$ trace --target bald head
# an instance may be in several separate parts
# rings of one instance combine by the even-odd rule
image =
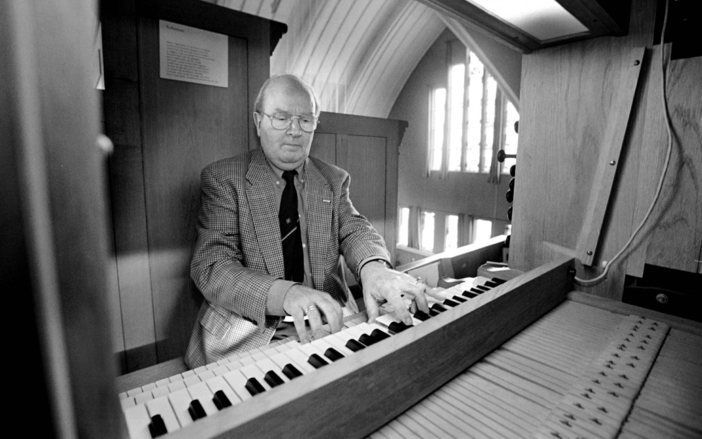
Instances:
[[[318,117],[320,112],[319,103],[313,88],[311,86],[295,75],[289,74],[275,75],[267,79],[261,87],[254,103],[254,112],[260,112],[265,110],[265,100],[271,89],[287,94],[302,93],[306,93],[310,98],[314,107],[314,116]]]

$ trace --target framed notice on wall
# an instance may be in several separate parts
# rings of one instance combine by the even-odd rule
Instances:
[[[228,39],[226,35],[212,32],[159,19],[160,78],[189,82],[220,87],[228,87]]]

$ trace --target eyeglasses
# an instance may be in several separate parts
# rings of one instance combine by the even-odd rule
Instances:
[[[304,115],[293,116],[286,113],[275,113],[271,115],[264,112],[260,112],[258,113],[270,117],[272,128],[279,130],[287,130],[291,125],[293,120],[297,119],[299,125],[301,130],[309,133],[313,132],[316,128],[318,121],[314,116]]]

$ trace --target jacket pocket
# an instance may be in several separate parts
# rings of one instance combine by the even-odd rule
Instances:
[[[231,325],[228,318],[224,313],[213,306],[209,305],[206,311],[200,320],[202,327],[219,340],[223,339],[231,329]]]

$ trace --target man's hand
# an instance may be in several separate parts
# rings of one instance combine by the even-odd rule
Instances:
[[[414,302],[419,309],[425,312],[429,312],[427,301],[424,291],[426,286],[418,282],[411,276],[388,268],[382,261],[371,261],[363,266],[360,274],[363,291],[363,295],[369,322],[375,321],[379,314],[379,306],[381,305],[392,314],[394,318],[409,325],[413,324],[408,308],[408,303]]]
[[[288,291],[285,296],[283,303],[283,308],[286,313],[293,317],[294,321],[294,325],[300,340],[303,343],[311,341],[322,327],[322,316],[323,314],[332,332],[337,332],[341,330],[343,321],[343,315],[341,307],[338,302],[328,294],[300,285],[294,285]],[[307,331],[304,319],[307,315],[311,331]]]

